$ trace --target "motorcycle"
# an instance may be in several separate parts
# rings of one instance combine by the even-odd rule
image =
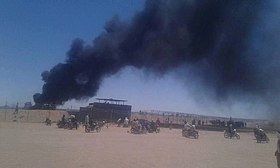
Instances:
[[[225,130],[224,131],[224,138],[228,138],[232,139],[233,138],[240,139],[240,136],[237,132],[235,128],[231,133],[229,131]]]
[[[100,132],[101,131],[101,127],[100,124],[96,123],[98,122],[92,122],[94,123],[86,124],[85,125],[85,132],[88,133],[92,131],[96,130],[96,132]]]
[[[160,128],[159,125],[148,125],[148,129],[147,129],[149,133],[155,133],[153,132],[158,133],[160,132]]]
[[[265,130],[255,128],[254,131],[254,135],[257,141],[257,143],[265,142],[268,143],[269,142],[269,138],[268,137],[264,131]]]
[[[64,128],[65,122],[62,122],[60,119],[57,123],[57,127],[60,128]]]
[[[146,134],[147,132],[147,128],[143,125],[139,124],[139,125],[132,126],[130,132],[134,134]]]
[[[75,120],[71,120],[69,121],[64,123],[64,127],[62,128],[72,130],[74,127],[77,131],[79,124],[78,126],[78,122]]]
[[[182,136],[190,138],[188,137],[195,137],[193,138],[198,139],[199,135],[197,130],[193,129],[187,129],[189,130],[185,129],[182,129]]]
[[[47,126],[51,126],[51,120],[48,118],[47,117],[45,123]]]

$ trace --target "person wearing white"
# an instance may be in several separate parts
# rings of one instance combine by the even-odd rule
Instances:
[[[187,122],[186,122],[184,126],[184,130],[189,130],[193,128],[193,126]]]
[[[128,125],[129,121],[127,117],[125,117],[124,124],[127,125]]]
[[[85,117],[85,123],[86,125],[89,124],[89,116],[87,114]]]

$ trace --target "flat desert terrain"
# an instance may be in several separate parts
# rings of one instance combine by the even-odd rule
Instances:
[[[0,168],[87,168],[91,167],[102,168],[150,168],[154,167],[163,168],[168,168],[172,167],[177,168],[276,168],[276,159],[274,155],[276,147],[276,136],[269,133],[270,142],[259,144],[254,139],[253,133],[240,133],[241,140],[229,139],[225,139],[222,132],[200,131],[199,139],[190,139],[181,136],[181,130],[177,129],[172,130],[161,128],[161,132],[157,134],[134,135],[127,132],[130,128],[121,128],[113,126],[108,128],[104,127],[100,132],[85,133],[82,126],[77,130],[70,130],[58,129],[54,123],[52,126],[46,126],[42,123],[16,123],[0,122]]]

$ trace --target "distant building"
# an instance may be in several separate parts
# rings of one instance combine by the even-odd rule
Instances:
[[[32,103],[30,102],[26,102],[24,105],[24,109],[30,109],[32,107]]]
[[[82,121],[83,121],[85,117],[87,114],[91,117],[92,117],[96,120],[104,120],[116,122],[120,117],[122,120],[126,117],[130,118],[131,116],[131,110],[132,106],[130,105],[125,105],[126,100],[110,99],[103,99],[97,98],[98,102],[90,103],[89,106],[85,107],[80,107],[80,111],[76,113],[75,114],[78,119]]]

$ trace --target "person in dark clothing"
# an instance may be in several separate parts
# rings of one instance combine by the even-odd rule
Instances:
[[[159,118],[157,118],[156,123],[156,125],[160,126],[160,122]]]
[[[62,124],[65,125],[65,116],[64,113],[61,119]]]
[[[231,123],[228,127],[228,131],[230,136],[230,138],[232,138],[233,132],[233,127]]]
[[[156,124],[152,119],[151,124],[151,130],[156,131]]]

